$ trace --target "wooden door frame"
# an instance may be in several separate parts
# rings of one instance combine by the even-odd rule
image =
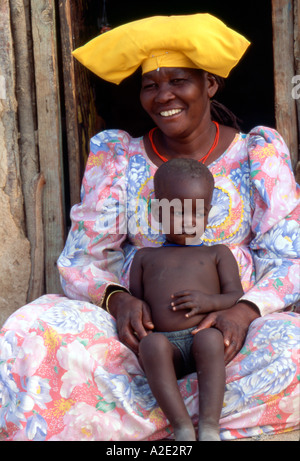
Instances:
[[[300,0],[272,0],[273,47],[274,59],[275,108],[276,128],[285,140],[290,150],[293,168],[299,183],[300,178],[299,159],[300,161],[299,148],[300,118],[300,92],[298,92],[298,97],[296,100],[293,86],[295,86],[295,76],[299,76],[300,81],[300,62],[299,45],[300,37],[299,33],[300,23]]]

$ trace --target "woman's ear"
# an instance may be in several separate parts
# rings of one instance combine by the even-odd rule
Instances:
[[[219,85],[214,75],[207,73],[207,82],[208,86],[207,87],[208,91],[208,95],[210,99],[214,97],[218,90],[219,86]]]

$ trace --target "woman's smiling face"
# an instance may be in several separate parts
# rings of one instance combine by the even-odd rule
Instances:
[[[197,133],[203,122],[210,121],[210,98],[216,93],[218,86],[213,77],[205,72],[196,69],[180,68],[160,68],[159,71],[155,70],[144,74],[142,78],[142,86],[140,95],[141,103],[144,109],[154,121],[157,126],[166,136],[175,137],[186,137],[193,133]]]

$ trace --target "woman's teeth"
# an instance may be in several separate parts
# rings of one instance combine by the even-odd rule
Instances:
[[[183,110],[179,109],[171,109],[173,110],[164,111],[160,112],[160,115],[164,117],[168,117],[179,113]]]

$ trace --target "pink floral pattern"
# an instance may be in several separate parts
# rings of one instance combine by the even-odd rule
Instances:
[[[82,186],[82,202],[71,209],[72,227],[64,250],[58,262],[62,283],[66,296],[46,295],[16,311],[3,325],[0,336],[0,440],[155,440],[172,436],[172,430],[153,397],[135,355],[118,340],[114,319],[98,306],[107,285],[112,283],[127,286],[130,266],[135,250],[143,245],[161,245],[163,238],[149,220],[149,201],[153,194],[153,175],[156,168],[145,155],[142,138],[134,139],[122,131],[106,131],[95,136],[91,142],[91,149]],[[299,301],[299,192],[291,171],[288,151],[278,132],[264,127],[257,127],[248,134],[237,134],[231,145],[218,160],[209,166],[214,175],[216,183],[213,206],[204,242],[209,245],[222,241],[230,247],[238,262],[245,292],[243,298],[256,302],[263,316],[252,323],[242,350],[227,367],[226,389],[221,420],[221,437],[225,440],[286,431],[299,427],[299,362],[297,358],[299,331],[299,314],[282,312],[286,306]],[[192,419],[197,422],[198,392],[196,375],[192,374],[179,381],[180,389]]]

